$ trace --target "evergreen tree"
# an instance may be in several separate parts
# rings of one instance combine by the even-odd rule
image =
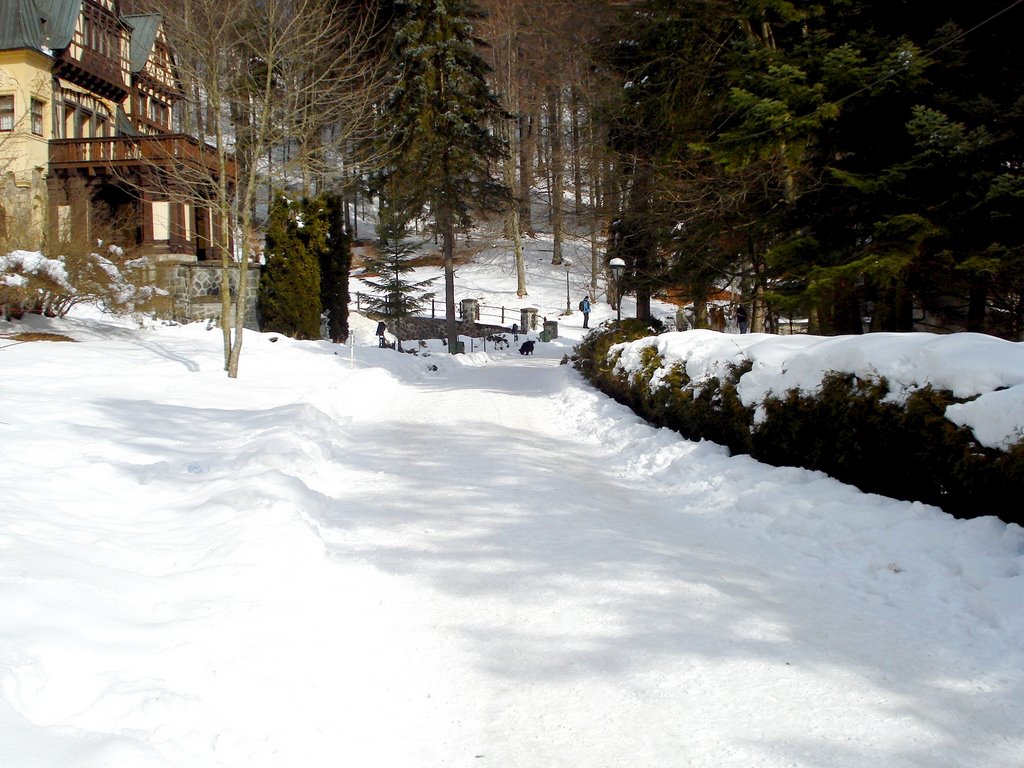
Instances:
[[[606,32],[606,64],[620,85],[602,112],[607,123],[609,148],[615,160],[619,193],[611,227],[608,256],[624,258],[628,267],[623,290],[636,292],[638,317],[649,316],[651,295],[667,284],[684,285],[698,310],[698,322],[704,322],[704,301],[712,288],[730,280],[739,247],[730,230],[749,225],[729,199],[753,197],[732,178],[726,179],[719,164],[691,147],[702,142],[721,122],[725,107],[723,93],[714,86],[721,81],[722,51],[737,29],[735,15],[726,2],[683,4],[669,0],[650,0],[626,6],[616,26]]]
[[[1012,279],[1021,253],[1021,231],[1004,227],[1021,204],[1012,191],[1022,189],[1019,125],[1020,104],[1024,102],[1021,73],[1023,60],[1009,24],[990,23],[1009,8],[993,0],[967,5],[947,2],[899,7],[883,0],[867,0],[857,3],[826,2],[801,15],[788,8],[768,8],[763,23],[772,34],[731,49],[728,84],[737,115],[713,148],[718,157],[747,163],[767,150],[778,153],[777,166],[793,178],[776,221],[768,259],[776,281],[787,286],[791,300],[809,311],[813,330],[829,333],[860,332],[862,315],[871,315],[873,330],[912,330],[923,309],[944,318],[941,327],[987,328],[981,322],[998,276]],[[1013,289],[1002,317],[1021,317]]]
[[[922,319],[922,308],[943,327],[997,331],[1014,338],[1024,329],[1021,266],[1024,261],[1024,232],[1013,224],[1024,210],[1024,162],[1020,129],[1024,100],[1024,61],[1010,20],[1024,8],[991,0],[974,3],[895,4],[885,1],[805,3],[788,0],[712,0],[691,4],[652,0],[627,4],[625,27],[614,31],[612,69],[622,77],[623,90],[609,133],[623,169],[634,159],[644,176],[626,174],[618,228],[659,266],[666,251],[672,253],[671,271],[651,277],[689,282],[697,299],[701,281],[741,275],[765,298],[769,319],[776,310],[807,315],[815,333],[860,332],[864,315],[872,316],[872,330],[908,330]]]
[[[477,52],[472,22],[480,16],[469,0],[396,0],[394,50],[399,73],[382,112],[381,133],[391,156],[387,183],[393,191],[392,204],[407,220],[428,208],[441,237],[445,276],[448,349],[456,350],[457,336],[454,288],[454,244],[456,227],[469,225],[473,210],[494,208],[509,199],[509,191],[497,181],[495,165],[506,149],[489,129],[494,121],[507,118],[485,80],[489,68]]]
[[[344,202],[339,194],[326,197],[324,206],[327,226],[327,239],[324,250],[320,254],[320,298],[322,307],[327,316],[328,337],[335,343],[344,343],[348,337],[349,274],[351,267],[351,238],[344,224]]]
[[[271,207],[266,236],[266,263],[261,275],[259,304],[262,331],[274,331],[297,339],[320,339],[320,273],[317,255],[309,248],[319,249],[320,228],[315,226],[303,235],[306,223],[303,216],[304,205],[290,202],[278,193]]]
[[[390,318],[392,330],[397,338],[398,350],[402,352],[402,320],[417,314],[434,295],[424,291],[436,278],[419,281],[409,281],[407,276],[414,268],[413,259],[420,244],[407,242],[407,227],[395,217],[385,215],[380,224],[380,251],[375,255],[364,260],[366,271],[375,277],[360,278],[370,289],[374,295],[367,297],[367,305],[371,311]]]

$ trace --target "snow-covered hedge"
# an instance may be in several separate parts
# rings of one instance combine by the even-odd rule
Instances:
[[[5,317],[18,316],[23,312],[36,311],[52,316],[64,316],[76,303],[94,302],[111,311],[130,312],[143,309],[157,297],[166,296],[167,292],[151,284],[151,268],[146,258],[130,259],[117,245],[107,245],[103,254],[91,250],[79,256],[65,255],[49,258],[39,251],[16,250],[0,256],[0,311]]]
[[[577,349],[574,365],[589,381],[654,424],[675,429],[690,440],[708,439],[770,464],[817,469],[869,492],[934,504],[961,518],[997,514],[1008,522],[1024,522],[1017,505],[1007,505],[1004,499],[1020,499],[1024,493],[1024,448],[1017,417],[1004,395],[1021,384],[1020,348],[999,339],[966,335],[938,337],[927,334],[881,334],[851,338],[743,336],[701,331],[664,334],[637,321],[626,321],[620,327],[605,326],[588,336]],[[1004,409],[999,420],[972,418],[989,407],[988,399]],[[979,358],[968,370],[963,366],[964,354]],[[999,436],[982,424],[999,422]]]

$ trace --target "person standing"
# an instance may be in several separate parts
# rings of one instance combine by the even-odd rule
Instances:
[[[591,309],[590,301],[588,296],[584,296],[579,306],[580,309],[583,313],[584,322],[583,323],[583,328],[589,328],[589,316]]]
[[[744,334],[748,332],[748,311],[745,304],[741,304],[737,306],[735,313],[735,317],[740,334]]]
[[[384,348],[387,346],[385,336],[386,329],[386,325],[382,320],[378,324],[376,331],[379,341],[379,347]]]

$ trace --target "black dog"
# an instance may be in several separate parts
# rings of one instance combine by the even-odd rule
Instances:
[[[520,347],[519,351],[521,355],[529,355],[534,353],[534,341],[528,340],[523,343]]]

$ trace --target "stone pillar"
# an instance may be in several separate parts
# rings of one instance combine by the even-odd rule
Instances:
[[[539,309],[531,307],[521,309],[520,331],[524,333],[530,330],[537,330],[538,310]]]
[[[461,300],[461,304],[462,312],[464,321],[468,323],[476,322],[479,318],[479,304],[478,300],[470,298]]]
[[[684,307],[679,307],[676,311],[676,329],[680,331],[690,330],[691,326],[690,318]]]

